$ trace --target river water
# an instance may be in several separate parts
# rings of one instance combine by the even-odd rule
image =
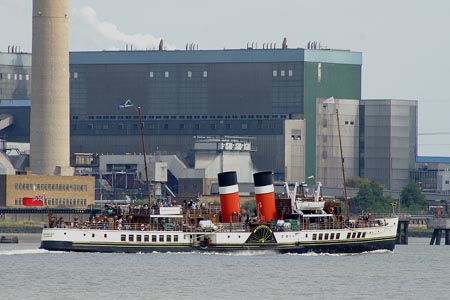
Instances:
[[[265,252],[222,254],[178,253],[117,254],[49,252],[39,249],[39,236],[21,238],[19,244],[0,244],[0,299],[60,299],[64,300],[119,299],[123,300],[152,299],[356,299],[450,299],[450,246],[429,246],[430,238],[409,238],[409,245],[397,245],[395,251],[381,251],[351,255],[304,254],[300,255],[283,255]]]

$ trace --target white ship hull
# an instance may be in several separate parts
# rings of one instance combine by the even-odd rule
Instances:
[[[274,231],[268,225],[258,225],[252,231],[245,230],[243,225],[240,229],[238,223],[231,229],[219,228],[215,232],[201,231],[178,231],[118,230],[71,228],[43,228],[40,248],[57,251],[110,252],[124,252],[128,253],[147,252],[216,251],[268,250],[283,253],[325,252],[330,253],[354,253],[384,249],[394,250],[398,223],[398,217],[377,220],[369,226],[357,228],[328,229],[324,228],[318,229],[310,229]]]

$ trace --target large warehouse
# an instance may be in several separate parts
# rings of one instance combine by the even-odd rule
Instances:
[[[70,63],[71,67],[71,152],[104,152],[123,153],[140,151],[139,129],[136,121],[138,117],[134,109],[118,110],[118,105],[128,99],[142,107],[149,152],[161,151],[175,153],[191,163],[194,136],[254,136],[253,145],[257,151],[251,154],[256,168],[273,170],[277,179],[285,179],[285,169],[289,161],[284,158],[285,120],[306,119],[306,133],[301,133],[302,138],[306,136],[306,163],[303,175],[315,173],[316,163],[315,112],[316,98],[333,97],[347,99],[361,99],[361,53],[334,50],[279,49],[196,51],[138,51],[82,52],[71,53]]]
[[[375,152],[370,149],[373,134],[360,126],[376,126],[376,112],[384,113],[386,118],[395,118],[392,101],[370,102],[361,101],[361,77],[362,53],[345,50],[319,49],[265,49],[145,51],[70,52],[70,91],[71,153],[107,153],[111,154],[142,153],[137,111],[131,107],[119,110],[119,105],[129,99],[142,110],[147,151],[153,154],[175,154],[188,165],[194,166],[194,144],[197,139],[224,137],[251,137],[252,150],[251,157],[256,170],[274,170],[275,180],[302,181],[312,175],[331,186],[340,185],[340,162],[336,129],[334,109],[328,111],[321,108],[325,98],[334,97],[339,108],[343,126],[343,143],[349,177],[372,174],[386,178],[375,171],[362,170]],[[29,85],[26,79],[30,76],[30,54],[0,53],[0,87],[3,91],[0,104],[0,113],[12,113],[15,119],[14,123],[0,131],[8,141],[29,141]],[[402,182],[408,182],[408,172],[403,168],[414,163],[417,145],[417,101],[409,101],[405,111],[409,132],[385,130],[385,134],[402,134],[408,147],[414,149],[402,156]],[[376,142],[384,144],[386,162],[392,165],[391,144],[380,136]],[[376,110],[361,110],[365,103]],[[395,188],[388,182],[383,184],[388,188]],[[363,122],[367,116],[372,121]]]

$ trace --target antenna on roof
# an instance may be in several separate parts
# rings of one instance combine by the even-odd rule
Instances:
[[[282,43],[282,49],[287,49],[288,45],[287,47],[287,39],[285,36]]]

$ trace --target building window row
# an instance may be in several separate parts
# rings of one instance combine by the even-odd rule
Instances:
[[[30,80],[30,74],[16,74],[6,73],[4,77],[3,73],[0,73],[0,80],[6,79],[9,80],[28,80],[26,81]]]
[[[283,77],[287,77],[285,76],[292,77],[294,75],[294,71],[291,69],[287,70],[273,70],[273,77],[279,77],[277,76]]]
[[[237,129],[239,125],[227,123],[223,124],[221,120],[220,124],[216,123],[211,123],[202,126],[198,123],[190,124],[181,123],[173,126],[168,123],[161,124],[148,123],[144,123],[144,128],[152,130],[155,129],[165,129],[163,130],[176,129],[182,130],[189,129],[193,129],[198,130],[207,128],[212,130],[223,129],[230,130]],[[117,124],[117,127],[113,126],[110,127],[108,124],[97,124],[97,126],[92,123],[87,123],[87,130],[102,129],[100,130],[117,129],[121,130],[132,129],[136,130],[139,129],[138,124],[134,124],[132,127],[128,127],[121,123]],[[261,123],[258,120],[257,129],[276,129],[276,124],[272,122],[270,123]],[[241,123],[239,128],[244,130],[249,129],[249,124],[245,123]],[[82,129],[83,127],[76,124],[72,124],[72,130]],[[301,140],[301,135],[292,135],[292,140]]]
[[[23,190],[30,191],[28,190],[37,191],[50,191],[71,192],[86,192],[87,190],[87,185],[69,184],[42,184],[20,183],[15,183],[15,190]]]
[[[69,73],[69,78],[71,78],[78,79],[79,75],[78,72],[72,72],[74,73]]]
[[[193,76],[193,72],[191,71],[187,71],[186,75],[188,78],[192,78]],[[168,71],[164,71],[164,76],[165,78],[169,78],[170,76],[170,72]],[[155,77],[155,73],[154,71],[150,71],[149,74],[149,78],[153,78]],[[208,76],[208,72],[207,71],[203,71],[202,73],[202,77],[205,78],[209,77]]]
[[[275,114],[269,115],[267,114],[261,115],[256,115],[170,115],[146,115],[142,116],[142,120],[166,120],[170,119],[174,120],[176,119],[185,120],[183,119],[189,120],[196,119],[194,120],[220,119],[286,119],[289,117],[284,114]],[[95,116],[91,115],[86,118],[89,120],[125,120],[138,119],[139,117],[135,115],[131,116],[115,116],[97,115]],[[72,118],[74,120],[79,120],[81,116],[73,115]]]
[[[83,198],[46,198],[45,197],[44,202],[46,206],[86,206],[87,204],[87,199]],[[23,198],[16,198],[15,201],[15,206],[19,206],[23,205]]]

